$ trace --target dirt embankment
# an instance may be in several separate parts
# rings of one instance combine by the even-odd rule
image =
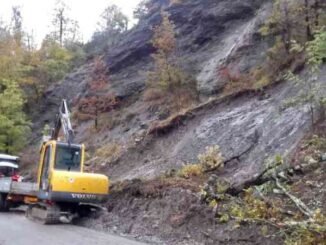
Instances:
[[[206,205],[201,199],[199,191],[199,185],[204,181],[201,179],[192,179],[169,178],[143,182],[139,180],[131,181],[120,186],[115,186],[116,190],[112,193],[109,201],[106,206],[109,212],[97,219],[87,220],[80,221],[80,225],[106,231],[114,232],[118,234],[128,235],[153,244],[228,244],[232,245],[239,244],[264,244],[271,245],[282,244],[280,238],[267,238],[261,235],[259,227],[254,224],[242,226],[239,228],[233,227],[236,223],[226,224],[219,223],[213,208]]]
[[[305,222],[306,217],[292,200],[278,189],[276,182],[271,179],[265,181],[256,186],[249,186],[247,190],[234,195],[224,194],[218,194],[207,202],[207,193],[203,194],[203,186],[212,184],[214,188],[218,188],[215,181],[220,179],[215,175],[209,173],[202,176],[186,179],[178,177],[161,177],[154,180],[138,180],[119,182],[114,184],[109,202],[106,205],[108,213],[96,219],[79,220],[79,225],[90,227],[94,229],[113,232],[134,237],[152,244],[207,244],[250,245],[254,244],[279,245],[296,240],[301,244],[325,244],[326,235],[324,231],[304,229],[300,226],[286,226],[292,222]],[[309,209],[316,213],[321,214],[316,224],[326,228],[323,216],[326,212],[326,155],[326,138],[320,136],[310,136],[301,141],[300,145],[292,155],[291,161],[287,164],[281,160],[285,165],[280,167],[279,175],[282,183],[292,195],[301,199]]]

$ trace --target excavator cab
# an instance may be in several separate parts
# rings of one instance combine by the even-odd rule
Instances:
[[[38,176],[39,198],[44,200],[66,202],[81,203],[99,203],[107,200],[109,182],[107,177],[103,175],[86,173],[83,172],[84,164],[85,149],[84,145],[70,144],[52,140],[43,144],[41,151],[41,157],[38,172]]]

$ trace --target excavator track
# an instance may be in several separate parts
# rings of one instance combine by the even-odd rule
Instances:
[[[102,207],[103,206],[92,204],[80,204],[77,209],[77,211],[79,215],[80,218],[88,217],[98,217],[102,215],[107,212],[107,209]]]
[[[30,219],[39,223],[48,225],[61,223],[60,222],[60,218],[61,214],[60,209],[58,206],[52,205],[51,206],[46,204],[37,204],[33,205],[30,205],[27,210],[26,213],[26,217]]]
[[[63,223],[67,224],[72,222],[74,218],[93,217],[98,217],[102,214],[108,210],[102,207],[97,205],[87,204],[81,204],[76,207],[75,208],[74,212],[70,211],[65,211],[61,210],[59,206],[55,205],[50,205],[42,203],[37,203],[39,204],[34,204],[30,205],[26,211],[26,217],[31,220],[39,223],[47,225]]]

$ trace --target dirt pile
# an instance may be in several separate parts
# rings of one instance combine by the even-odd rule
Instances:
[[[232,228],[232,225],[219,223],[212,208],[203,203],[199,191],[198,184],[203,180],[193,179],[189,180],[179,179],[163,179],[145,182],[137,181],[131,181],[119,190],[112,193],[110,200],[107,205],[108,213],[102,216],[98,219],[86,220],[82,220],[77,224],[104,231],[112,232],[122,235],[127,235],[154,244],[249,244],[282,244],[279,238],[271,239],[263,237],[256,225],[249,225],[239,228]]]
[[[274,245],[295,242],[299,244],[324,244],[326,237],[325,230],[305,228],[306,216],[298,207],[296,202],[280,190],[273,179],[266,180],[258,185],[252,185],[236,195],[230,195],[224,192],[219,192],[221,180],[215,173],[187,179],[177,177],[161,177],[157,179],[148,181],[138,180],[119,182],[114,185],[110,199],[106,206],[109,212],[98,218],[79,220],[77,224],[100,230],[134,237],[140,240],[155,244],[267,244]],[[326,220],[322,214],[326,211],[326,196],[325,192],[326,184],[325,172],[326,168],[325,160],[326,142],[324,137],[313,135],[302,140],[292,159],[287,165],[283,159],[278,159],[281,165],[277,171],[281,177],[279,181],[286,187],[288,193],[304,202],[308,209],[315,213],[316,225],[326,228]],[[214,186],[213,191],[221,193],[213,196],[206,191],[206,184]]]

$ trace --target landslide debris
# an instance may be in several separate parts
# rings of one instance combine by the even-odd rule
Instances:
[[[271,171],[277,173],[277,182],[272,178],[267,178],[259,184],[250,186],[235,195],[229,195],[227,182],[219,174],[220,169],[216,172],[182,178],[174,173],[151,180],[143,180],[137,179],[129,181],[117,182],[112,186],[112,193],[109,201],[106,205],[108,212],[99,218],[79,220],[78,224],[96,229],[134,237],[152,244],[271,244],[323,244],[326,240],[326,220],[323,214],[326,210],[325,202],[326,198],[325,190],[326,184],[325,172],[326,168],[325,159],[326,143],[325,136],[319,135],[308,135],[293,154],[290,162],[286,164],[284,159],[278,156],[271,161],[275,164]],[[311,218],[307,217],[298,205],[300,201],[312,214]],[[280,182],[286,193],[279,188]]]

